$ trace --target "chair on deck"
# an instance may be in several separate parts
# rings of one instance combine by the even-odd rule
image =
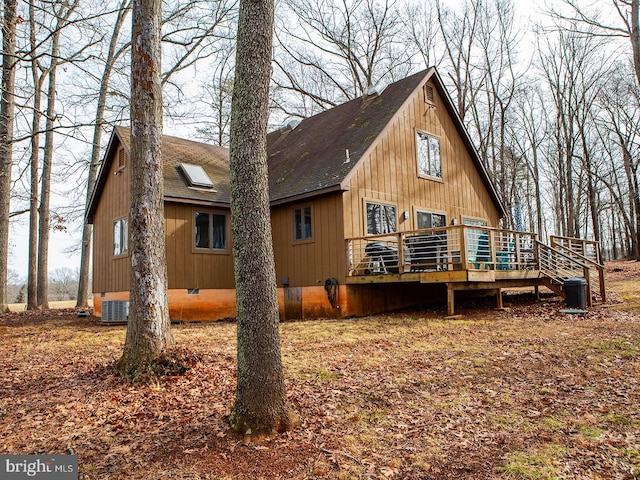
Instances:
[[[374,242],[366,244],[365,252],[371,259],[371,260],[379,265],[379,269],[384,273],[399,273],[398,256],[397,249],[379,242]]]

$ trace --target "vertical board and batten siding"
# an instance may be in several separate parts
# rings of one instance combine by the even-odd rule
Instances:
[[[422,87],[419,87],[405,106],[375,142],[369,154],[350,178],[348,184],[348,190],[344,194],[344,220],[345,238],[366,235],[364,200],[396,205],[399,231],[417,230],[415,209],[445,213],[448,225],[455,219],[460,222],[463,216],[484,219],[492,226],[496,226],[499,220],[499,213],[465,145],[438,92],[434,86],[434,101],[432,106],[424,101]],[[440,141],[443,181],[418,177],[415,133],[417,129],[438,137]],[[409,220],[404,220],[401,214],[405,211],[409,212]]]
[[[340,274],[339,282],[343,282],[346,269],[344,253],[343,214],[341,193],[335,193],[272,208],[271,217],[277,282],[280,288],[284,279],[288,278],[290,287],[323,286],[326,279]],[[294,241],[293,210],[311,205],[312,211],[312,241]]]
[[[125,168],[119,168],[117,160],[112,162],[107,180],[94,216],[94,229],[93,280],[93,292],[113,292],[129,290],[129,255],[124,255],[116,257],[113,254],[113,235],[114,221],[121,218],[128,217],[129,211],[129,157],[125,155]],[[115,153],[115,158],[117,159],[122,147],[120,146]]]
[[[190,288],[211,289],[235,289],[233,268],[232,245],[230,237],[230,219],[228,210],[165,202],[166,257],[167,261],[168,289],[186,289]],[[223,252],[198,252],[194,247],[195,211],[219,213],[227,215],[227,249]]]
[[[204,289],[234,289],[233,265],[230,236],[230,229],[228,228],[228,250],[220,253],[199,253],[194,248],[194,210],[210,211],[229,215],[228,211],[165,202],[165,211],[166,253],[169,289],[199,288]],[[94,219],[93,291],[97,293],[104,292],[124,292],[129,290],[129,277],[130,259],[129,255],[114,257],[113,252],[113,224],[116,219],[128,217],[129,207],[129,160],[127,156],[125,169],[118,169],[117,162],[113,161]],[[121,147],[116,151],[116,158],[120,151]]]

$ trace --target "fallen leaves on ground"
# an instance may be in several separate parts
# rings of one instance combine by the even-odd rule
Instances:
[[[119,377],[114,366],[124,343],[125,327],[101,326],[97,320],[77,319],[70,310],[61,314],[25,313],[0,316],[0,453],[77,453],[81,479],[271,479],[341,478],[483,479],[508,478],[633,479],[640,475],[640,313],[598,305],[582,316],[559,313],[564,304],[553,296],[537,302],[529,292],[506,295],[507,311],[493,311],[491,301],[460,301],[461,320],[443,320],[444,306],[357,319],[305,321],[282,324],[282,348],[289,398],[301,416],[302,425],[294,431],[257,443],[245,444],[242,437],[230,432],[226,419],[233,402],[235,383],[235,324],[227,323],[174,325],[175,340],[186,350],[191,369],[181,376],[168,376],[146,384],[130,384]]]

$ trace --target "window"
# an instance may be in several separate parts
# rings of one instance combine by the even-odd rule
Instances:
[[[419,175],[442,178],[442,168],[440,146],[440,140],[436,137],[420,131],[416,131],[417,154],[418,170]]]
[[[125,255],[128,251],[128,218],[122,218],[114,221],[113,236],[113,247],[114,256]]]
[[[180,166],[188,182],[190,187],[195,188],[213,189],[214,186],[212,181],[204,170],[202,166],[198,165],[186,164],[182,163]]]
[[[296,209],[293,211],[294,225],[294,240],[306,240],[312,238],[312,225],[311,206],[307,206],[305,207]]]
[[[195,248],[201,249],[220,250],[226,250],[227,246],[226,239],[227,234],[226,223],[226,215],[206,212],[195,212]]]
[[[382,234],[395,232],[397,230],[396,213],[396,207],[394,206],[372,203],[366,202],[366,224],[367,234]]]
[[[434,213],[422,211],[417,211],[417,229],[423,229],[441,227],[446,226],[446,216],[443,214]]]

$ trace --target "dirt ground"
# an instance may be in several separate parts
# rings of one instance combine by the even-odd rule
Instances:
[[[549,294],[538,303],[528,291],[506,295],[506,311],[495,311],[493,299],[458,302],[459,320],[444,320],[446,306],[354,319],[282,323],[282,348],[289,398],[303,420],[298,430],[246,446],[241,437],[229,431],[226,419],[233,402],[235,383],[235,324],[229,323],[175,325],[172,329],[190,369],[185,375],[160,379],[149,384],[129,384],[118,377],[113,367],[122,350],[125,328],[102,325],[95,319],[77,318],[72,310],[0,315],[0,454],[77,453],[81,479],[89,479],[465,479],[640,479],[640,262],[613,262],[607,266],[610,301],[578,316],[559,313],[565,304]]]

